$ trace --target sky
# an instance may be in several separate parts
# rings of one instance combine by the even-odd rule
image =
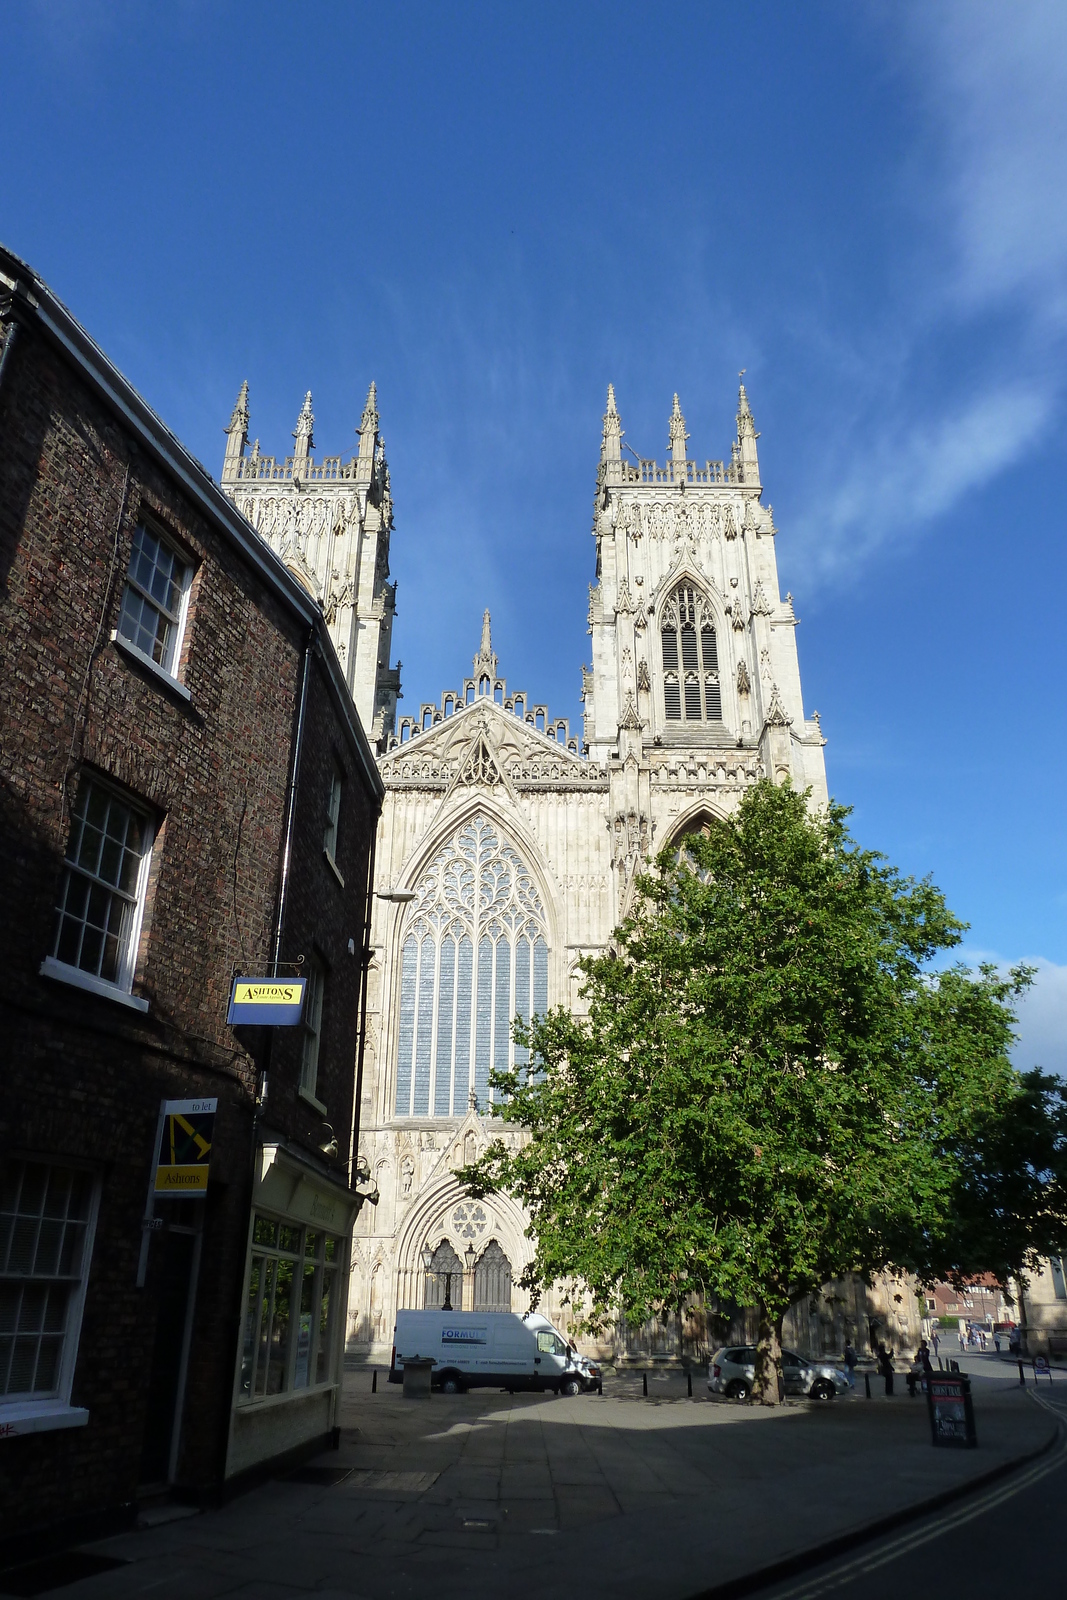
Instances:
[[[607,382],[614,383],[628,443],[641,455],[664,459],[672,394],[679,392],[696,459],[729,457],[740,368],[755,412],[765,499],[774,506],[781,587],[794,593],[806,710],[821,714],[831,794],[853,808],[853,833],[910,874],[931,874],[969,927],[965,957],[1037,966],[1036,984],[1020,1008],[1018,1063],[1067,1072],[1064,627],[1067,385],[1067,6],[1048,0],[828,0],[631,4],[626,0],[346,3],[31,0],[7,14],[0,66],[0,123],[7,155],[0,193],[0,238],[42,276],[196,456],[218,477],[227,422],[241,380],[250,381],[251,429],[265,453],[286,454],[305,390],[313,391],[318,453],[350,453],[369,381],[375,379],[396,507],[392,554],[405,713],[462,683],[488,606],[502,673],[577,727],[593,554],[591,511]]]

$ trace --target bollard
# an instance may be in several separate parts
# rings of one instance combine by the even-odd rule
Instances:
[[[644,1397],[647,1397],[648,1392],[647,1379],[647,1372],[642,1371],[643,1393]]]
[[[377,1369],[375,1368],[372,1375],[372,1387],[371,1392],[376,1394],[377,1388]]]
[[[1019,1379],[1020,1386],[1025,1386],[1025,1375],[1023,1362],[1021,1359],[1018,1361]]]
[[[870,1374],[866,1372],[864,1374],[866,1397],[869,1401],[871,1397]]]
[[[597,1394],[602,1397],[603,1395],[603,1385],[602,1378],[599,1378],[597,1382]]]
[[[689,1398],[692,1398],[693,1393],[692,1378],[691,1371],[687,1373],[687,1393]]]

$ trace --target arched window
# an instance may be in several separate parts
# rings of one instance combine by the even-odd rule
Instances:
[[[426,1309],[461,1310],[462,1306],[463,1269],[459,1258],[448,1240],[443,1240],[434,1252],[425,1276],[424,1305]]]
[[[701,592],[692,585],[682,584],[670,596],[664,608],[661,625],[664,708],[667,721],[704,722],[721,722],[722,710],[715,628],[710,607]]]
[[[487,816],[478,812],[437,852],[418,883],[403,946],[398,1036],[396,1114],[400,1116],[465,1115],[473,1087],[480,1110],[489,1106],[489,1072],[525,1063],[528,1055],[510,1039],[513,1018],[547,1011],[548,955],[543,908],[529,869]]]
[[[511,1312],[512,1264],[494,1239],[489,1244],[476,1264],[474,1275],[474,1297],[473,1310],[480,1312]]]

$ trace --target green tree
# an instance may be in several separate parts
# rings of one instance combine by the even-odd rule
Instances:
[[[632,911],[607,955],[583,962],[587,1016],[559,1008],[515,1030],[530,1063],[493,1076],[501,1115],[527,1132],[517,1152],[498,1141],[461,1175],[472,1195],[508,1191],[528,1208],[536,1253],[524,1281],[535,1293],[560,1280],[590,1329],[622,1312],[633,1322],[682,1307],[694,1294],[757,1307],[759,1312],[758,1398],[771,1405],[779,1398],[781,1320],[792,1301],[838,1276],[896,1265],[927,1273],[978,1268],[997,1252],[961,1221],[961,1194],[969,1197],[967,1215],[984,1227],[983,1161],[1027,1091],[1010,1065],[1011,1000],[1030,978],[1022,968],[1003,981],[990,971],[928,973],[932,957],[959,942],[963,928],[929,880],[912,881],[852,841],[840,806],[812,813],[805,795],[764,782],[747,793],[735,816],[659,855],[655,872],[638,877]]]

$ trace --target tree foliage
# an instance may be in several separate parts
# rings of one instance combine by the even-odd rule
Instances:
[[[702,1295],[760,1308],[758,1386],[772,1402],[782,1317],[793,1299],[851,1271],[870,1274],[891,1265],[933,1276],[1017,1272],[1064,1235],[1063,1167],[1064,1113],[1051,1079],[1016,1074],[1008,1059],[1015,998],[1030,980],[1027,969],[929,972],[932,958],[958,943],[964,927],[929,880],[910,880],[850,838],[843,807],[812,813],[805,795],[764,782],[747,793],[735,816],[663,853],[636,885],[633,909],[606,955],[584,961],[586,1016],[558,1008],[515,1031],[531,1062],[494,1078],[500,1114],[528,1135],[513,1153],[499,1140],[463,1176],[472,1195],[505,1190],[527,1207],[536,1254],[524,1280],[536,1293],[557,1280],[570,1285],[589,1328],[623,1312],[634,1323]]]

